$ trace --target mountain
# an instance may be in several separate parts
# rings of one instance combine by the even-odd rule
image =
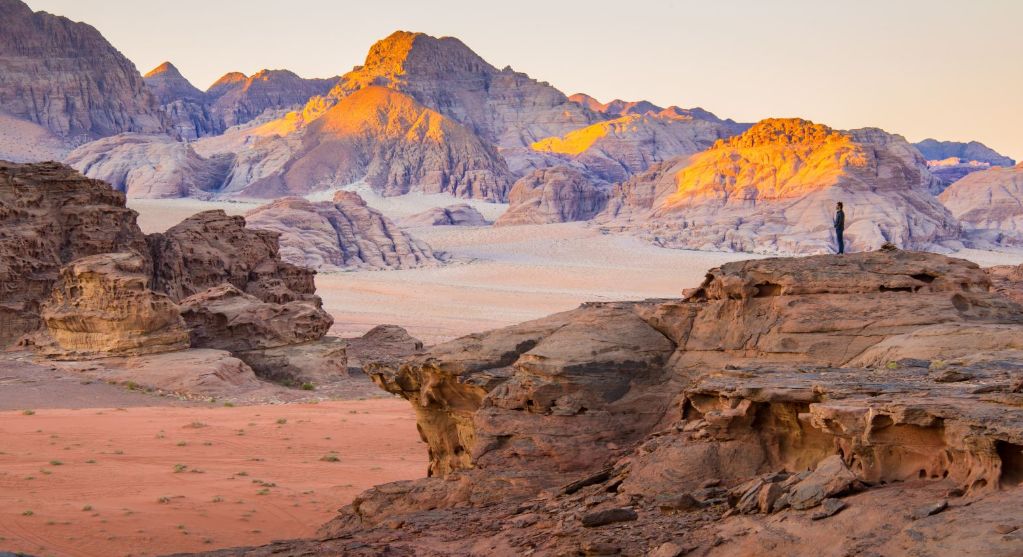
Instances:
[[[332,106],[311,102],[302,115],[295,113],[288,118],[271,121],[251,129],[230,132],[223,137],[199,142],[197,149],[206,154],[241,152],[232,172],[232,178],[223,191],[228,193],[262,197],[302,194],[363,180],[383,195],[401,195],[412,190],[496,201],[504,199],[512,178],[497,150],[456,121],[424,106],[405,94],[379,86],[370,86],[347,95]]]
[[[981,171],[993,167],[1012,167],[1016,162],[1012,159],[1002,155],[980,142],[972,141],[967,143],[926,139],[913,145],[925,156],[932,173],[940,179],[943,187],[947,187],[958,180],[971,173]]]
[[[844,202],[846,214],[846,245],[856,251],[875,249],[888,241],[910,249],[956,239],[960,227],[950,213],[929,193],[936,182],[919,153],[901,137],[871,128],[842,132],[801,119],[767,119],[756,124],[742,135],[718,142],[707,151],[671,160],[616,186],[601,221],[641,231],[660,245],[698,249],[746,251],[773,253],[822,253],[834,248],[832,217],[836,201]]]
[[[297,107],[303,105],[313,96],[326,94],[337,81],[337,78],[315,79],[305,79],[288,70],[270,70],[264,69],[251,76],[246,76],[238,72],[229,73],[217,80],[206,92],[206,98],[214,118],[223,129],[250,121],[271,108],[280,109]]]
[[[702,151],[712,146],[717,140],[727,138],[742,132],[748,127],[729,120],[724,121],[709,113],[698,109],[689,111],[675,107],[655,112],[633,113],[573,130],[561,136],[546,138],[533,143],[530,148],[535,151],[560,155],[583,166],[592,174],[602,180],[613,182],[621,181],[636,173],[644,171],[655,163],[681,155]]]
[[[970,174],[951,185],[939,196],[940,201],[959,219],[968,227],[986,232],[996,242],[1008,240],[1017,243],[1023,242],[1023,163],[1014,167],[1008,168],[997,166]]]
[[[503,148],[525,147],[542,138],[561,134],[602,119],[600,115],[569,101],[566,96],[548,83],[535,80],[508,67],[499,70],[481,58],[458,39],[450,37],[437,38],[421,33],[398,31],[372,45],[363,65],[344,75],[330,94],[338,99],[368,86],[384,86],[409,95],[420,103],[462,123],[486,140]]]
[[[537,169],[516,181],[508,194],[509,209],[497,219],[494,226],[500,226],[553,223],[590,220],[605,208],[611,186],[593,179],[580,169],[569,166],[556,166],[554,167]]]
[[[134,65],[105,40],[94,27],[42,12],[34,12],[20,0],[0,0],[0,111],[5,117],[28,121],[39,126],[61,142],[70,146],[122,132],[160,132],[165,130],[161,113]]]
[[[586,108],[592,111],[610,116],[619,116],[631,114],[644,114],[650,112],[659,113],[664,109],[647,101],[634,101],[630,102],[616,99],[607,103],[601,103],[593,97],[582,93],[578,93],[568,97],[569,101]]]
[[[167,117],[171,130],[176,136],[186,140],[193,140],[203,136],[220,133],[224,130],[223,124],[216,122],[206,102],[206,95],[187,80],[171,62],[164,62],[143,76],[147,88],[153,93]]]

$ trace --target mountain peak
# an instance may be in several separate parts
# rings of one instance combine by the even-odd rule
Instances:
[[[228,72],[222,76],[207,88],[207,92],[211,92],[215,89],[220,88],[238,83],[247,80],[248,76],[241,72]]]
[[[164,77],[183,78],[183,77],[177,68],[169,61],[165,61],[151,70],[142,77],[147,78],[155,77],[159,76]]]

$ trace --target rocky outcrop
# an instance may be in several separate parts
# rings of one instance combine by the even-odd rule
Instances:
[[[876,249],[888,241],[909,249],[956,241],[961,231],[958,222],[930,193],[937,181],[928,171],[923,158],[902,138],[874,128],[842,132],[803,120],[763,120],[741,135],[719,143],[705,152],[664,163],[615,187],[602,222],[639,232],[660,245],[698,249],[746,251],[766,253],[819,253],[834,250],[833,212],[836,202],[844,202],[846,217],[846,250]]]
[[[57,163],[17,164],[0,162],[0,295],[0,347],[7,346],[23,335],[40,328],[40,303],[48,297],[62,266],[83,257],[105,253],[133,251],[147,258],[148,251],[144,237],[136,222],[137,213],[125,207],[125,196],[101,182],[89,179],[68,167]]]
[[[193,140],[203,136],[219,133],[225,129],[223,124],[215,120],[206,100],[206,95],[187,80],[171,62],[164,62],[144,75],[143,79],[147,87],[154,95],[166,115],[171,130],[177,137],[187,140]]]
[[[196,214],[162,233],[147,235],[146,240],[152,253],[154,265],[154,290],[166,293],[172,300],[179,301],[219,285],[227,283],[266,302],[283,303],[295,300],[315,300],[315,287],[313,277],[316,272],[281,261],[276,233],[246,228],[244,218],[240,216],[228,216],[220,209]]]
[[[565,95],[545,82],[539,82],[507,67],[499,71],[457,39],[450,37],[437,38],[421,33],[399,31],[373,44],[363,65],[344,75],[330,94],[338,99],[358,90],[373,86],[383,86],[409,95],[418,102],[463,124],[486,140],[503,148],[525,147],[542,138],[559,135],[594,122],[602,118],[589,110],[569,101]]]
[[[992,281],[993,288],[999,292],[1020,304],[1023,305],[1023,264],[1017,266],[1005,265],[990,267],[985,269]]]
[[[88,143],[72,151],[65,159],[67,163],[89,177],[105,181],[114,188],[125,193],[130,198],[175,198],[179,197],[210,198],[223,186],[232,162],[230,157],[217,157],[206,159],[196,154],[190,145],[165,135],[120,134]]]
[[[272,70],[264,69],[250,76],[236,72],[228,73],[217,81],[206,91],[205,96],[210,112],[220,131],[236,125],[243,124],[259,116],[269,109],[293,108],[303,105],[312,97],[325,94],[334,86],[338,78],[314,79],[305,79],[288,70]]]
[[[375,362],[394,362],[411,355],[422,351],[424,347],[423,342],[409,334],[407,330],[397,325],[378,325],[360,337],[345,339],[349,366],[361,370],[365,365]]]
[[[189,345],[189,334],[175,304],[167,296],[150,291],[149,261],[136,253],[106,253],[78,259],[64,267],[50,297],[42,306],[41,317],[45,327],[40,339],[34,342],[47,357],[55,359],[78,360],[107,357],[132,356],[186,349]]]
[[[0,5],[0,84],[0,112],[40,125],[71,145],[123,132],[159,132],[164,130],[160,112],[134,65],[114,48],[93,27],[44,12],[34,12],[20,0],[1,0]]]
[[[658,112],[633,113],[574,130],[562,136],[546,138],[531,144],[533,150],[562,156],[585,167],[588,172],[608,182],[622,181],[632,175],[646,170],[655,163],[708,149],[719,139],[726,139],[743,131],[748,127],[729,120],[724,121],[701,109],[689,110],[672,107]]]
[[[995,167],[979,172],[973,173],[954,183],[939,196],[940,201],[966,226],[985,236],[994,243],[1023,243],[1023,164],[1009,168]]]
[[[445,207],[437,207],[401,219],[401,225],[408,227],[443,226],[485,226],[490,224],[482,214],[472,206],[467,204],[458,204]]]
[[[378,211],[369,207],[355,192],[339,191],[334,196],[333,201],[311,202],[301,198],[284,198],[250,211],[245,217],[251,228],[280,234],[281,259],[294,265],[325,271],[335,271],[357,269],[401,269],[440,264],[429,246],[401,230],[393,222]]]
[[[539,224],[590,220],[606,207],[610,186],[586,175],[583,171],[566,165],[536,170],[515,182],[509,195],[509,209],[494,222],[496,226]]]
[[[398,363],[369,365],[374,381],[411,401],[430,454],[430,478],[378,486],[357,497],[315,540],[217,552],[226,555],[404,552],[472,554],[485,547],[488,554],[765,554],[782,546],[784,555],[819,556],[821,538],[842,554],[867,546],[889,555],[942,554],[952,545],[962,554],[1011,555],[1023,542],[1012,536],[975,536],[1023,510],[1016,493],[1023,482],[1023,413],[1019,408],[1018,380],[1023,364],[1023,308],[993,291],[986,273],[972,263],[938,255],[892,251],[742,262],[711,270],[702,286],[682,300],[587,304],[574,311],[449,342]],[[1008,508],[996,519],[989,514],[993,508]],[[944,533],[932,539],[919,530]]]

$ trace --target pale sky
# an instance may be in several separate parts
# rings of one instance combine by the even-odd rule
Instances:
[[[229,70],[251,74],[263,68],[287,68],[307,78],[338,75],[362,63],[370,44],[398,29],[458,37],[495,67],[511,66],[570,94],[582,91],[601,99],[649,100],[660,105],[700,106],[721,116],[749,122],[768,117],[800,116],[841,129],[876,126],[917,141],[929,137],[945,140],[977,140],[1020,161],[1023,155],[1023,0],[733,0],[678,1],[660,0],[603,1],[519,0],[505,2],[448,0],[56,0],[26,0],[31,7],[92,24],[143,73],[169,59],[201,90]]]

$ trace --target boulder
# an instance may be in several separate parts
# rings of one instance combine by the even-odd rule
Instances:
[[[404,269],[441,264],[428,245],[402,230],[380,212],[369,207],[359,195],[353,192],[338,191],[331,201],[314,202],[292,197],[281,199],[255,209],[246,215],[246,221],[251,228],[269,233],[279,234],[281,260],[294,265],[324,271],[335,271],[359,269]]]
[[[422,342],[409,334],[406,329],[396,325],[378,325],[360,337],[346,339],[348,360],[350,366],[361,370],[364,365],[374,362],[393,362],[422,351],[424,347]]]

